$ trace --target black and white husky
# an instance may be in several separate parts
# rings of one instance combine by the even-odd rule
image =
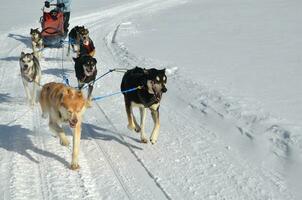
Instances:
[[[81,55],[83,56],[77,58],[73,58],[73,59],[75,62],[75,69],[76,77],[78,81],[78,88],[81,90],[84,86],[86,83],[88,86],[87,106],[90,107],[91,105],[91,96],[93,89],[93,88],[97,73],[97,67],[96,69],[97,60],[91,56],[89,55]]]
[[[36,29],[31,29],[30,32],[32,43],[32,49],[34,54],[36,58],[40,59],[42,56],[42,51],[44,47],[42,35],[40,31],[39,31],[37,27]]]
[[[160,125],[159,118],[159,110],[161,98],[163,93],[167,92],[167,89],[165,85],[167,82],[167,78],[165,74],[165,69],[161,70],[158,70],[154,68],[150,69],[144,69],[137,67],[135,67],[124,74],[121,85],[121,91],[130,90],[128,89],[136,88],[140,86],[142,88],[131,92],[123,93],[124,95],[125,104],[128,121],[128,128],[137,132],[140,132],[141,136],[141,140],[143,143],[147,143],[147,139],[144,130],[145,123],[146,109],[149,108],[151,112],[152,118],[154,123],[154,127],[150,139],[151,143],[154,144],[156,143],[158,137]],[[138,124],[133,114],[132,107],[139,107],[140,113],[140,127]]]
[[[40,85],[41,76],[41,72],[40,65],[38,60],[34,55],[34,53],[27,53],[21,52],[21,55],[19,60],[21,75],[22,80],[25,90],[28,101],[29,101],[30,105],[34,105],[35,102],[37,102],[37,92]]]

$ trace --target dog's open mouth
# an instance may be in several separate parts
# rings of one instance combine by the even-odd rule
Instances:
[[[69,120],[69,124],[71,128],[75,128],[76,127],[76,123],[75,123],[71,120]]]
[[[91,69],[85,68],[85,75],[88,76],[92,76],[94,72],[93,68]]]

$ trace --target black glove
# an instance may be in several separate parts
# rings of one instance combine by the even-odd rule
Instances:
[[[65,7],[65,4],[63,3],[59,3],[61,4],[57,4],[57,7],[60,8]]]
[[[45,1],[45,7],[48,8],[50,7],[50,3],[47,1]]]

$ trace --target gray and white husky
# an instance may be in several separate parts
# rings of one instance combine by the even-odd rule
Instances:
[[[19,60],[21,75],[22,80],[25,90],[27,98],[31,106],[32,104],[32,107],[36,101],[37,103],[37,92],[39,88],[40,84],[41,76],[41,70],[40,65],[38,60],[34,55],[34,53],[27,53],[21,52],[21,55]]]
[[[42,51],[44,47],[43,40],[41,33],[38,29],[38,28],[34,29],[31,29],[30,32],[32,43],[32,48],[35,56],[39,59],[41,59],[42,55]]]

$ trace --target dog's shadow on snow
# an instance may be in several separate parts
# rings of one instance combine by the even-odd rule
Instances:
[[[12,102],[13,99],[10,95],[10,93],[0,93],[0,103],[8,102]]]
[[[114,141],[119,143],[128,147],[128,146],[135,149],[142,150],[144,149],[142,148],[128,143],[122,138],[121,137],[120,133],[115,132],[108,129],[96,126],[92,124],[82,123],[82,128],[83,126],[84,131],[82,134],[82,138],[85,139],[89,139],[93,138],[94,139],[98,139],[106,141]],[[140,142],[140,140],[124,135],[121,136],[126,137],[127,137],[137,142]]]
[[[18,153],[18,154],[23,156],[27,158],[31,161],[38,164],[39,162],[36,158],[31,155],[32,152],[36,154],[40,154],[42,156],[51,158],[56,160],[60,162],[65,166],[69,166],[68,162],[66,160],[59,156],[52,153],[39,148],[34,145],[31,139],[31,137],[36,137],[38,136],[32,134],[32,132],[28,129],[21,127],[21,125],[11,125],[13,126],[5,125],[1,125],[0,123],[0,149],[5,149],[6,151]]]
[[[8,36],[10,38],[12,38],[25,44],[27,46],[25,47],[31,48],[31,37],[26,36],[12,33],[9,33]]]
[[[21,58],[20,57],[14,56],[8,56],[10,57],[0,58],[0,60],[5,61],[17,61]]]
[[[58,77],[62,77],[62,69],[54,68],[50,68],[48,69],[42,70],[42,74],[44,74],[53,75]],[[70,73],[74,71],[69,69],[64,69],[64,73]]]

